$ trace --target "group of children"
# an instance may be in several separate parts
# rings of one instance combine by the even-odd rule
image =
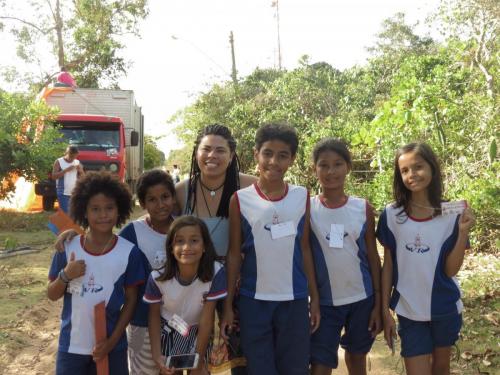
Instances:
[[[175,374],[175,368],[166,366],[165,357],[178,354],[199,353],[198,365],[190,374],[207,374],[207,360],[217,301],[224,298],[224,310],[220,320],[220,333],[227,338],[234,325],[233,304],[238,305],[242,349],[247,361],[247,373],[260,375],[329,374],[338,365],[338,346],[345,348],[345,361],[350,374],[366,374],[366,357],[377,334],[383,330],[388,346],[394,349],[395,325],[390,308],[398,315],[402,353],[408,374],[449,374],[450,348],[457,339],[461,326],[460,291],[454,277],[461,266],[474,218],[468,207],[460,213],[444,211],[441,174],[435,154],[426,144],[410,144],[397,151],[394,167],[394,202],[386,206],[375,229],[375,212],[366,199],[346,195],[345,183],[352,166],[350,153],[344,141],[328,138],[319,142],[313,152],[314,170],[322,192],[311,198],[306,188],[286,183],[284,178],[297,153],[298,137],[293,127],[281,124],[267,124],[257,130],[254,155],[259,171],[258,182],[235,193],[229,203],[230,237],[226,265],[219,264],[206,224],[192,216],[175,217],[175,189],[170,175],[157,170],[146,172],[138,182],[137,195],[148,215],[126,225],[116,237],[112,229],[125,223],[132,209],[131,196],[125,186],[107,173],[89,173],[78,181],[70,201],[70,214],[87,232],[64,242],[64,249],[54,255],[49,274],[48,297],[53,300],[64,297],[56,374],[94,374],[96,364],[107,354],[111,374],[134,374]],[[107,340],[95,341],[93,306],[102,300],[106,302]],[[376,237],[385,248],[383,269],[376,247]]]

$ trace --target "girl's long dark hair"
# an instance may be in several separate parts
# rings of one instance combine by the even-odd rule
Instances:
[[[443,187],[441,171],[438,159],[437,157],[430,147],[425,143],[410,143],[397,150],[394,162],[393,192],[395,202],[394,206],[403,208],[399,214],[408,213],[410,212],[411,191],[407,189],[403,182],[399,167],[399,159],[402,155],[410,152],[414,152],[426,161],[430,166],[432,173],[432,177],[429,185],[427,188],[429,201],[434,210],[435,215],[441,213],[441,206],[443,191]]]
[[[211,239],[210,234],[206,225],[201,219],[191,215],[187,215],[176,218],[172,223],[167,234],[166,251],[167,258],[164,270],[156,280],[161,281],[169,280],[175,277],[179,272],[178,263],[173,253],[173,246],[176,234],[181,228],[188,226],[196,226],[200,228],[204,247],[204,252],[200,260],[197,273],[197,277],[203,282],[208,282],[212,280],[214,276],[214,263],[216,259],[216,254],[214,246]]]
[[[218,124],[213,124],[207,126],[200,131],[195,142],[192,154],[188,189],[186,207],[189,207],[189,213],[195,212],[197,198],[196,193],[197,183],[201,176],[201,172],[196,159],[196,154],[200,143],[203,138],[208,135],[215,135],[224,138],[228,143],[230,150],[234,155],[226,171],[226,176],[222,192],[222,196],[216,214],[219,217],[228,217],[229,206],[228,202],[233,193],[238,190],[240,186],[239,181],[239,176],[240,166],[238,158],[236,154],[236,141],[233,137],[230,130],[226,126]]]

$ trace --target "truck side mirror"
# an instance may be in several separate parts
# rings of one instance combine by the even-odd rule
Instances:
[[[136,131],[132,131],[130,135],[130,146],[137,146],[139,143],[139,133]]]

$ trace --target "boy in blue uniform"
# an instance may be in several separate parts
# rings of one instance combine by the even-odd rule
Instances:
[[[241,265],[240,306],[240,326],[243,352],[247,359],[248,373],[263,375],[302,375],[308,373],[310,333],[318,328],[320,319],[319,300],[315,279],[313,262],[309,242],[309,196],[306,188],[289,184],[283,180],[285,173],[294,161],[298,144],[297,134],[292,127],[280,124],[269,124],[261,127],[257,132],[254,154],[260,172],[258,181],[252,185],[235,193],[231,199],[229,209],[230,231],[230,243],[227,261],[228,283],[228,297],[225,302],[224,317],[221,323],[221,331],[230,330],[233,319],[232,304]]]

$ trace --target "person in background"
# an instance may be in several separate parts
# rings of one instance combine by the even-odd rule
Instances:
[[[180,182],[180,168],[179,170],[178,165],[174,164],[173,166],[172,177],[174,181],[174,183],[176,183]]]
[[[52,175],[52,179],[56,181],[57,198],[58,200],[60,209],[67,213],[69,208],[69,200],[73,189],[74,189],[77,179],[85,173],[79,160],[76,159],[79,152],[76,146],[69,145],[66,149],[64,156],[56,160],[53,167]]]
[[[64,66],[62,66],[56,78],[57,81],[54,86],[57,87],[69,87],[76,88],[77,86],[76,82],[73,77],[66,69]]]

